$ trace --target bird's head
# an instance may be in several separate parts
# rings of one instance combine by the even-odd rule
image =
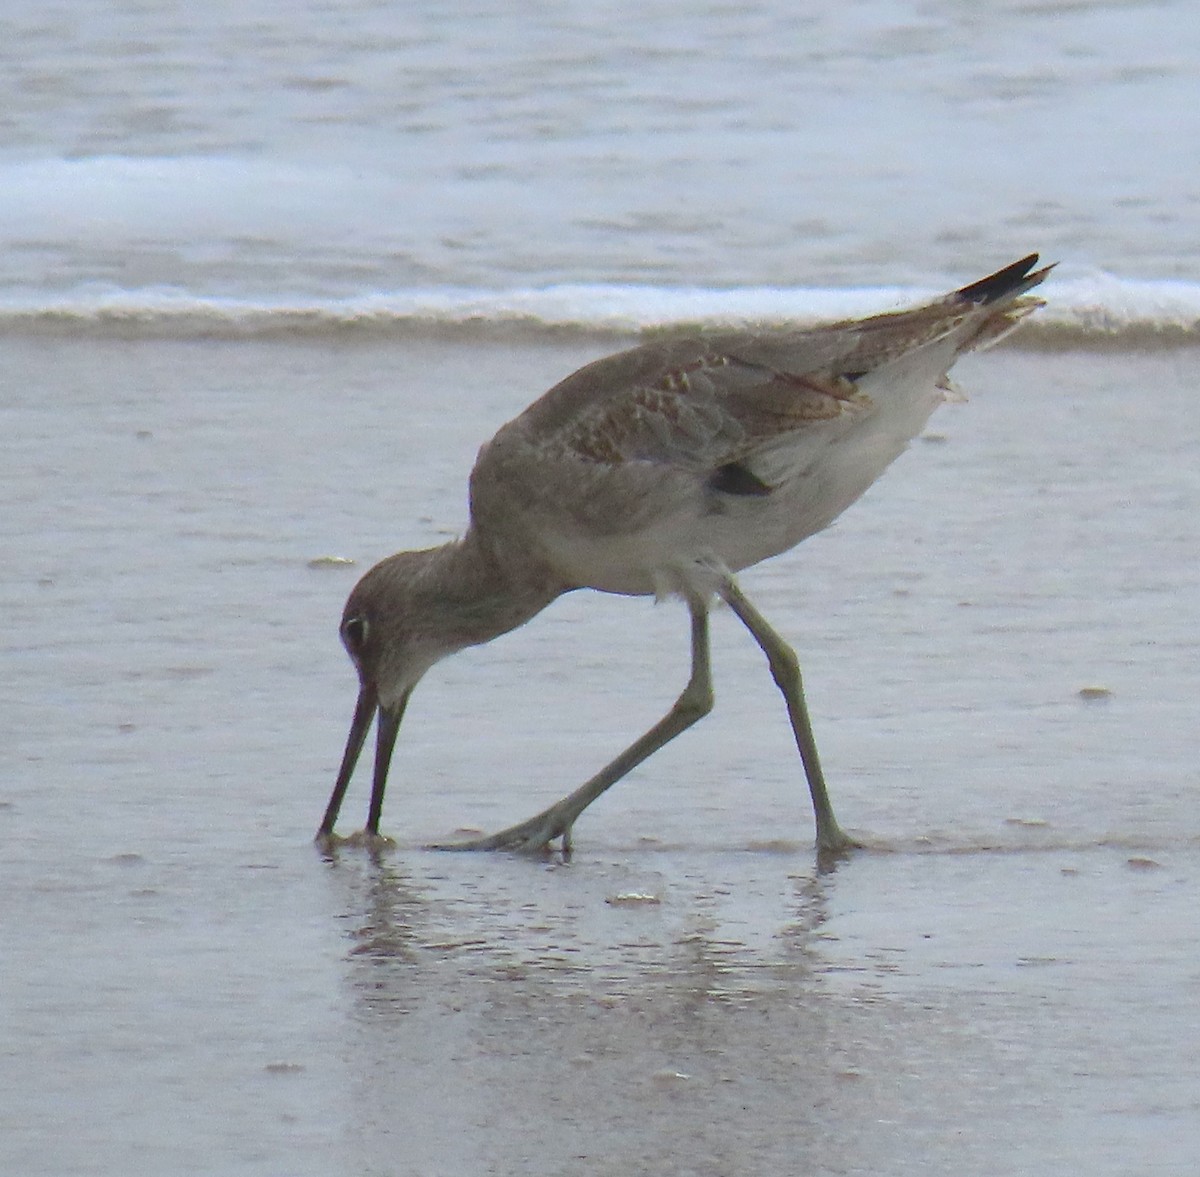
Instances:
[[[377,718],[377,739],[371,800],[366,829],[369,835],[377,835],[388,770],[398,730],[411,693],[424,673],[441,657],[461,646],[439,621],[437,591],[429,570],[436,551],[404,552],[382,561],[365,574],[348,597],[339,629],[340,638],[359,676],[359,694],[342,762],[318,837],[331,837],[341,803],[373,720]]]
[[[373,719],[378,719],[373,783],[366,834],[377,835],[389,764],[399,727],[411,693],[427,670],[448,654],[489,640],[525,622],[563,591],[563,587],[526,556],[519,563],[519,575],[499,564],[491,550],[471,531],[462,539],[428,550],[404,552],[388,557],[368,571],[350,593],[338,632],[359,676],[360,690],[343,758],[317,839],[329,839],[343,798]]]
[[[402,552],[374,566],[357,584],[347,600],[339,628],[340,639],[358,673],[360,683],[373,689],[380,707],[390,710],[400,707],[429,667],[455,646],[438,621],[438,595],[436,587],[427,583],[430,552]]]

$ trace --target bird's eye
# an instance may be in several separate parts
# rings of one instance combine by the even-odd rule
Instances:
[[[344,621],[341,627],[341,634],[343,642],[349,652],[353,655],[359,654],[366,643],[368,632],[368,623],[365,617],[353,616]]]

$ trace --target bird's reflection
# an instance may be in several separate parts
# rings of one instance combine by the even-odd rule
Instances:
[[[783,988],[808,993],[816,986],[817,930],[824,921],[828,876],[811,865],[789,873],[782,853],[721,855],[719,862],[681,868],[687,856],[672,851],[645,855],[641,861],[571,863],[500,857],[445,856],[417,849],[332,849],[325,855],[343,898],[351,983],[364,1004],[377,1013],[406,1010],[469,990],[498,1001],[575,995],[609,1004],[640,999],[677,998],[681,1008],[708,1003],[753,1002],[759,994]]]

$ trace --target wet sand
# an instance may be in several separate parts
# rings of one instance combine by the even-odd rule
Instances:
[[[611,344],[460,340],[377,343],[6,339],[2,541],[4,836],[0,1170],[13,1173],[400,1174],[1187,1173],[1200,1161],[1200,931],[1194,914],[1200,859],[1196,769],[1200,436],[1193,350],[1133,354],[992,352],[957,369],[972,402],[935,415],[928,434],[829,532],[742,578],[748,594],[799,650],[839,818],[872,847],[824,874],[813,861],[809,805],[780,706],[757,649],[726,614],[713,625],[717,711],[599,802],[578,825],[572,862],[436,854],[425,841],[516,821],[573,786],[666,709],[687,674],[683,608],[576,593],[517,633],[443,664],[419,688],[402,730],[383,822],[397,846],[377,857],[348,846],[325,858],[311,845],[349,722],[355,681],[335,636],[342,603],[357,574],[392,549],[437,543],[462,527],[466,476],[478,444],[534,395]],[[365,815],[365,777],[343,809],[348,830]]]

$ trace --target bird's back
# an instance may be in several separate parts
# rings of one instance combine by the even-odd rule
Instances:
[[[919,432],[945,395],[947,371],[960,353],[995,342],[1041,303],[1025,293],[1044,279],[1034,255],[940,300],[906,311],[803,330],[737,331],[661,339],[589,364],[562,381],[501,430],[482,452],[472,479],[472,513],[477,526],[498,532],[554,567],[565,583],[630,594],[688,588],[688,567],[710,556],[735,570],[785,550],[829,523],[864,491]]]

